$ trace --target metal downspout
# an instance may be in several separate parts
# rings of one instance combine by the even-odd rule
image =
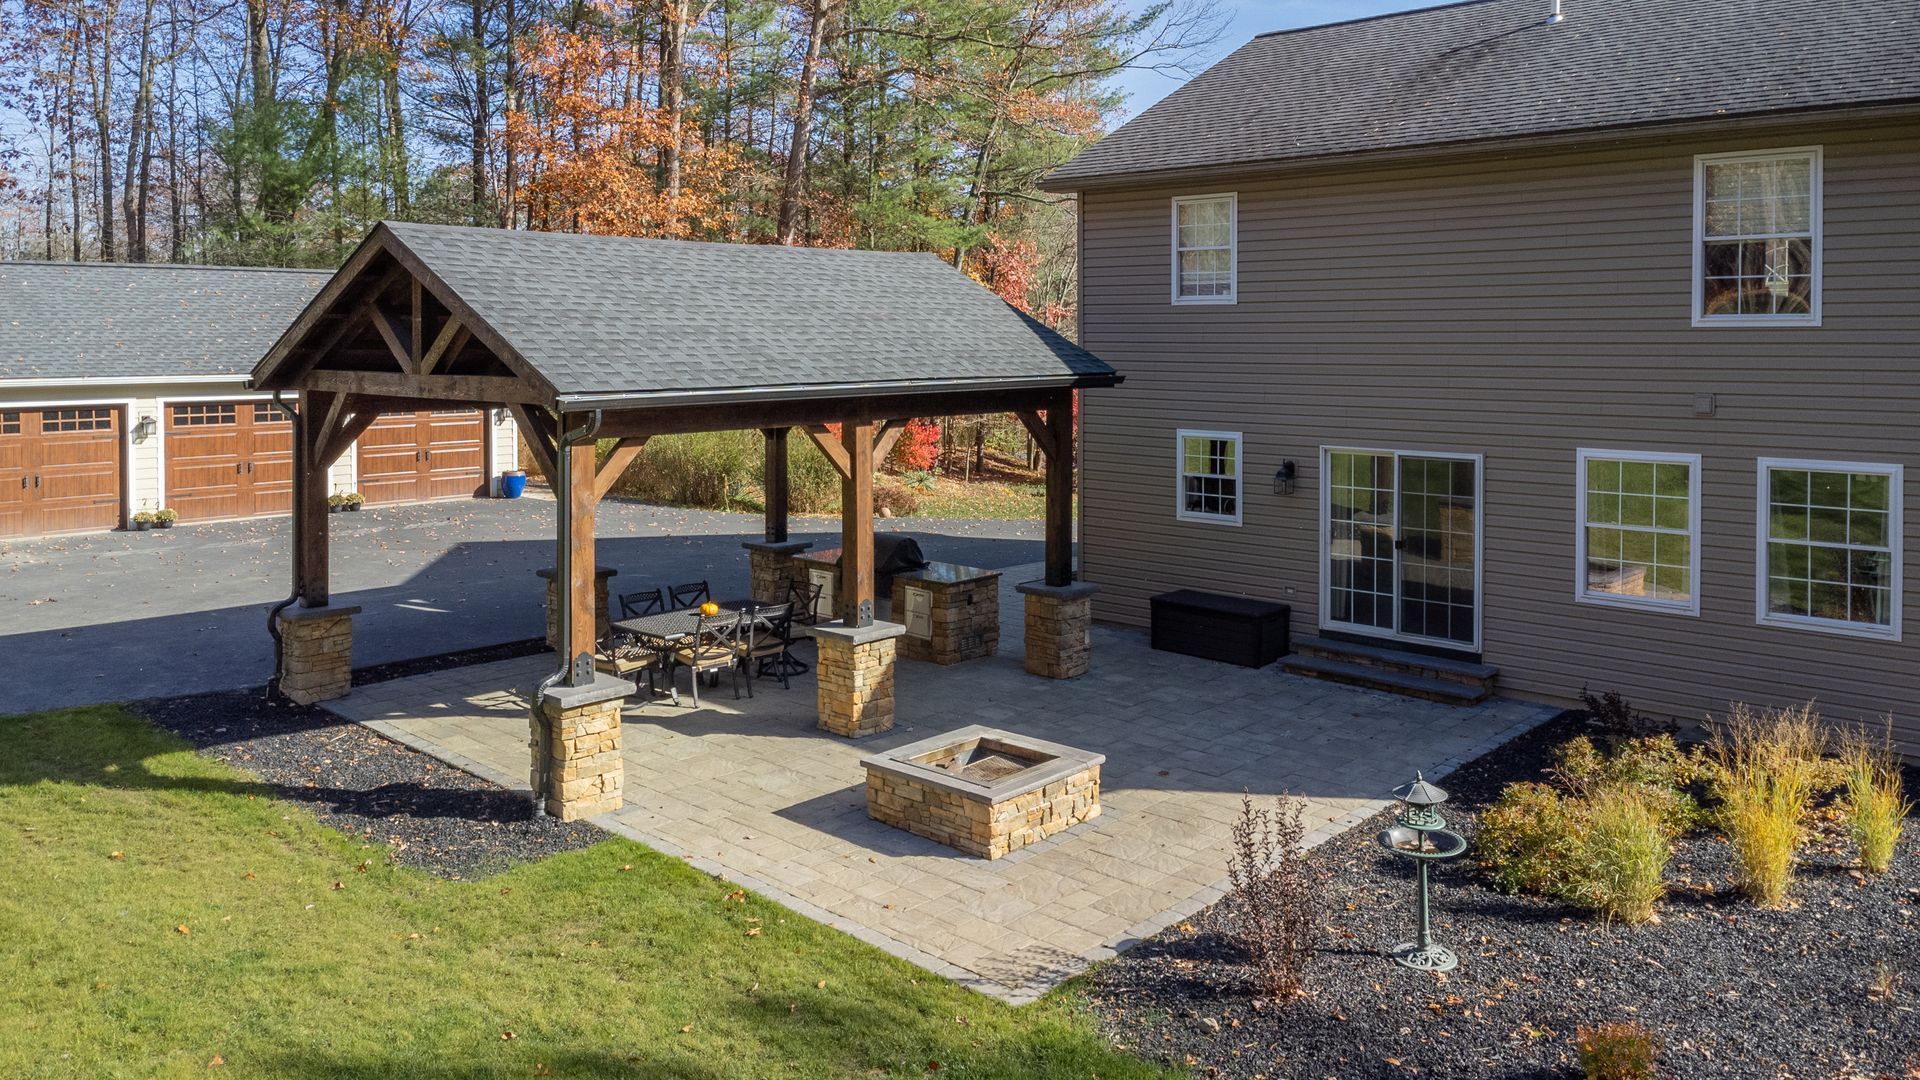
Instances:
[[[544,736],[543,700],[545,693],[573,676],[571,561],[572,514],[571,509],[572,473],[570,448],[594,437],[603,422],[603,410],[594,409],[580,428],[562,434],[556,445],[556,474],[554,478],[556,502],[556,543],[554,567],[554,592],[558,669],[543,680],[535,690],[530,706],[534,716],[541,720],[542,737],[533,740],[534,775],[539,781],[534,785],[533,800],[535,814],[544,814],[546,780],[549,768],[547,740]]]
[[[297,491],[295,511],[291,516],[292,557],[290,561],[292,578],[290,596],[271,607],[268,614],[268,628],[274,644],[273,672],[267,685],[269,700],[278,698],[280,679],[283,662],[284,641],[278,622],[280,614],[299,599],[304,591],[304,581],[301,576],[300,557],[304,515],[299,512]],[[295,426],[292,456],[292,464],[296,485],[304,483],[305,432],[301,413],[297,413],[282,400],[283,391],[275,390],[271,402]]]

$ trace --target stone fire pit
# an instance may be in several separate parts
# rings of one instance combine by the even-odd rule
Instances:
[[[1005,731],[976,725],[928,738],[862,760],[867,774],[867,809],[871,818],[978,856],[992,860],[1098,815],[1101,755]]]

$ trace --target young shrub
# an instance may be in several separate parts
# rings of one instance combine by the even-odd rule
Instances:
[[[878,477],[873,485],[872,496],[875,515],[886,518],[906,516],[915,513],[919,508],[919,500],[916,494],[904,483],[891,477]]]
[[[1551,787],[1540,783],[1520,782],[1507,785],[1493,806],[1480,815],[1474,843],[1477,863],[1495,887],[1505,892],[1557,896],[1566,884],[1576,851],[1580,827],[1578,807]]]
[[[1586,1080],[1648,1080],[1656,1076],[1657,1041],[1642,1025],[1632,1022],[1610,1022],[1590,1028],[1583,1025],[1577,1029],[1576,1046]]]
[[[1912,811],[1912,803],[1904,798],[1900,757],[1893,744],[1890,717],[1884,735],[1876,739],[1858,730],[1850,730],[1841,740],[1840,759],[1846,771],[1846,809],[1848,829],[1857,847],[1862,869],[1876,875],[1888,871],[1906,816]]]
[[[1636,924],[1653,920],[1656,905],[1665,893],[1664,872],[1673,852],[1671,837],[1656,796],[1641,786],[1621,785],[1599,789],[1585,800],[1582,824],[1563,895],[1607,919]]]
[[[1553,773],[1574,795],[1584,797],[1604,788],[1628,786],[1639,790],[1654,807],[1668,831],[1675,836],[1688,832],[1702,824],[1702,811],[1691,790],[1703,786],[1712,768],[1698,748],[1683,752],[1669,734],[1624,738],[1612,744],[1611,752],[1603,754],[1584,736],[1576,737],[1555,750]]]
[[[1244,797],[1241,819],[1232,826],[1233,854],[1229,861],[1229,878],[1241,906],[1236,938],[1253,963],[1258,989],[1275,999],[1285,999],[1302,991],[1306,964],[1312,952],[1314,923],[1324,905],[1319,884],[1308,864],[1305,850],[1304,800],[1277,796],[1273,810],[1255,807],[1250,796]]]
[[[1826,734],[1811,706],[1757,710],[1735,703],[1725,722],[1714,726],[1711,753],[1720,770],[1715,789],[1722,802],[1718,818],[1733,848],[1736,886],[1762,907],[1783,907],[1792,878],[1795,856],[1805,837],[1805,820],[1830,768],[1823,760]]]
[[[1599,728],[1610,747],[1622,741],[1664,734],[1670,734],[1677,730],[1677,725],[1671,721],[1662,722],[1640,714],[1616,691],[1607,691],[1597,697],[1583,687],[1580,696],[1583,709],[1592,723]]]

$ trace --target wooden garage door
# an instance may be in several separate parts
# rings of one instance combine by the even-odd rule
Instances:
[[[113,528],[121,524],[121,416],[114,407],[60,407],[44,409],[0,409],[0,536],[17,537]]]
[[[484,413],[468,410],[437,410],[385,415],[359,438],[357,452],[359,490],[368,503],[410,502],[484,494],[487,480]]]
[[[166,502],[185,520],[214,520],[286,512],[291,508],[292,470],[292,424],[268,401],[219,401],[170,404],[165,411]]]

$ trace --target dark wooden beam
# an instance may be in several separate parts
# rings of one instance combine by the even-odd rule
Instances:
[[[612,437],[780,427],[824,430],[824,425],[849,419],[876,424],[888,420],[932,416],[954,416],[1045,409],[1060,389],[933,392],[817,400],[638,408],[605,409],[600,437]]]
[[[327,455],[326,450],[333,443],[346,416],[350,396],[343,394],[328,394],[326,398],[324,411],[312,419],[316,425],[310,438],[310,443],[319,457],[317,462],[323,466],[330,466],[337,457]]]
[[[359,399],[352,399],[352,414],[345,418],[331,438],[320,449],[321,460],[329,467],[336,462],[357,439],[381,417],[383,410],[361,404]]]
[[[402,335],[406,330],[398,318],[381,307],[377,299],[370,299],[366,303],[369,318],[386,344],[401,372],[410,376],[416,374],[415,354],[408,351],[407,345]]]
[[[291,388],[296,378],[323,358],[342,337],[362,324],[365,311],[361,305],[344,306],[350,294],[356,294],[357,279],[384,253],[379,244],[363,243],[322,290],[320,297],[299,316],[269,352],[264,376],[256,385],[261,389]],[[405,272],[397,265],[388,268],[371,294],[378,295],[395,275]],[[301,348],[301,341],[317,331],[323,335],[309,347]],[[319,329],[328,317],[337,320],[332,328],[323,332]]]
[[[892,419],[884,422],[876,427],[874,453],[874,459],[877,464],[883,464],[905,431],[908,421],[904,419]]]
[[[1045,581],[1048,586],[1067,586],[1073,582],[1074,453],[1073,410],[1071,392],[1059,394],[1045,416],[1046,443],[1053,448],[1046,456],[1044,507],[1045,511]]]
[[[450,405],[539,404],[546,400],[541,390],[515,377],[498,376],[395,373],[315,370],[302,379],[303,388],[375,396],[410,397],[438,401],[443,408]]]
[[[842,548],[840,564],[840,589],[848,626],[866,626],[874,621],[875,583],[873,513],[874,431],[872,423],[849,421],[842,424],[840,442],[848,464],[842,480]]]
[[[594,483],[595,500],[603,499],[641,452],[648,439],[644,436],[620,440],[606,459],[598,468]]]
[[[293,512],[297,520],[293,531],[298,540],[293,554],[295,575],[300,583],[300,604],[304,607],[325,607],[330,599],[329,548],[328,467],[318,450],[323,418],[335,407],[337,395],[313,391],[302,391],[295,437],[300,440],[299,467],[295,472]]]
[[[1045,420],[1038,411],[1022,410],[1015,413],[1045,456],[1050,458],[1056,454],[1052,442],[1052,434]]]
[[[570,535],[564,539],[569,546],[569,569],[567,614],[572,654],[567,658],[569,670],[577,675],[583,668],[588,678],[592,677],[593,668],[590,658],[596,648],[597,632],[595,542],[595,512],[598,500],[596,493],[595,441],[589,440],[560,451],[570,455],[570,491],[556,493],[558,497],[569,499]],[[578,660],[584,653],[590,660],[583,666]]]
[[[423,376],[432,375],[443,360],[457,355],[471,336],[464,324],[454,319],[449,319],[420,360],[417,372]]]
[[[545,410],[524,405],[512,405],[510,410],[535,459],[536,466],[551,487],[557,488],[557,425],[551,413]]]
[[[762,431],[765,438],[764,478],[765,500],[765,539],[768,544],[788,542],[790,492],[788,428],[769,428]]]
[[[424,340],[424,303],[422,286],[418,280],[412,280],[410,284],[409,309],[410,313],[409,356],[414,360],[410,370],[420,371],[426,344]]]
[[[844,441],[837,440],[829,428],[823,424],[807,426],[803,429],[836,469],[844,481],[851,476],[849,459],[844,448]],[[843,427],[841,438],[844,439],[845,432]]]

